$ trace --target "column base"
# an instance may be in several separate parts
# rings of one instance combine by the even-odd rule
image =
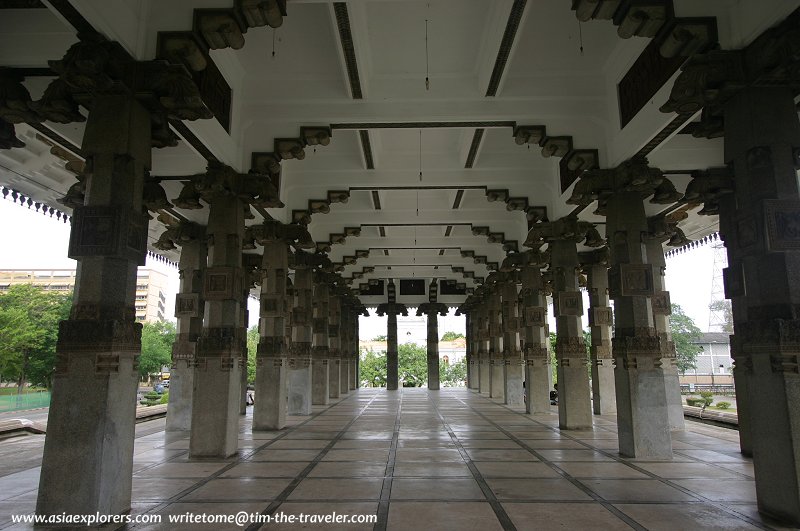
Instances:
[[[330,359],[328,367],[329,375],[329,398],[335,399],[340,397],[340,382],[341,378],[340,371],[341,366],[339,359]]]
[[[503,360],[492,360],[490,364],[490,385],[489,394],[490,398],[504,399],[505,376],[504,375],[505,369]]]
[[[615,384],[616,388],[619,449],[621,455],[634,458],[673,458],[663,371],[660,367],[654,367],[652,359],[641,357],[636,360],[638,368],[625,367],[624,359],[617,359],[617,366],[615,370]]]
[[[93,352],[68,355],[66,370],[55,375],[43,456],[36,510],[37,515],[78,514],[122,514],[130,510],[136,399],[138,374],[133,368],[134,352],[106,354]],[[104,359],[118,360],[118,367],[111,372],[99,364]],[[91,398],[87,397],[87,379],[91,384]]]
[[[527,396],[526,407],[526,413],[537,414],[550,413],[550,377],[551,366],[545,359],[537,360],[530,359],[526,361],[525,372],[525,379]]]
[[[188,432],[191,428],[194,370],[186,360],[178,360],[175,367],[171,369],[170,375],[169,398],[166,420],[166,432]]]
[[[488,360],[484,360],[480,363],[479,372],[479,386],[478,388],[479,392],[488,396],[490,394],[491,378],[491,371],[490,364]]]
[[[287,358],[258,358],[256,372],[256,400],[253,411],[253,420],[252,427],[253,431],[279,430],[286,426],[287,403],[288,399],[287,392],[287,368],[288,362]]]
[[[671,430],[685,430],[685,424],[683,406],[683,400],[680,391],[679,374],[672,358],[662,359],[662,369],[664,372],[664,381],[667,404],[669,423]]]
[[[525,389],[523,388],[524,376],[524,366],[521,361],[514,360],[505,364],[504,379],[504,404],[515,407],[523,407],[525,403],[524,398]]]
[[[190,457],[228,457],[238,452],[238,422],[241,379],[238,358],[204,357],[199,359],[194,375],[193,410],[189,453]]]
[[[312,411],[312,368],[310,359],[289,359],[288,382],[288,415],[311,415]]]
[[[592,429],[592,414],[590,404],[590,388],[586,360],[572,358],[570,359],[562,359],[558,368],[558,396],[559,428],[564,429]]]
[[[608,358],[595,359],[592,368],[592,401],[593,413],[596,415],[615,415],[617,410],[616,403],[616,396],[614,376],[614,370],[612,359]],[[683,411],[681,407],[681,420],[683,417]]]
[[[328,359],[314,359],[312,362],[312,405],[327,405],[329,402],[329,366]]]
[[[349,383],[350,367],[350,360],[342,359],[340,367],[340,395],[345,395],[349,394],[350,387]]]

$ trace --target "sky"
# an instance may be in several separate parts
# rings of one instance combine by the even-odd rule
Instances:
[[[76,262],[67,257],[70,225],[14,203],[9,199],[0,199],[0,225],[3,229],[0,238],[0,269],[74,269]],[[673,303],[679,304],[701,330],[706,331],[708,327],[714,265],[714,249],[707,244],[667,259],[666,282]],[[176,268],[148,259],[146,266],[169,276],[171,293],[167,297],[167,316],[173,316],[174,295],[178,288],[178,272]],[[360,339],[367,340],[386,333],[386,319],[373,316],[360,319]],[[464,317],[454,317],[452,310],[450,316],[440,318],[439,330],[464,333]],[[249,303],[250,326],[257,324],[258,316],[258,302],[251,299]],[[588,325],[584,317],[584,327]]]

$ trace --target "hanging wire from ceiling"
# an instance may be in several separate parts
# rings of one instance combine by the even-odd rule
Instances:
[[[583,56],[584,54],[584,50],[582,34],[582,27],[581,22],[582,21],[578,20],[579,38],[579,43],[580,55]]]
[[[426,16],[425,23],[425,46],[426,68],[426,76],[425,81],[426,91],[430,90],[429,67],[429,58],[428,35],[428,26],[429,20]],[[430,6],[430,1],[427,4],[427,11],[429,14]]]
[[[273,60],[276,56],[276,36],[277,30],[276,28],[272,28],[272,55],[271,53]]]

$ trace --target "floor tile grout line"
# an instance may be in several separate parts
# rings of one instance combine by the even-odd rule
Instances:
[[[550,468],[594,500],[612,514],[631,527],[640,531],[647,531],[647,528],[643,526],[609,502],[594,492],[575,478],[539,453],[516,436],[479,411],[474,409],[465,401],[461,400],[465,407],[470,408],[483,418],[494,425],[500,431]],[[504,405],[496,404],[501,407],[505,407]]]
[[[743,520],[750,524],[765,530],[772,530],[774,528],[731,509],[724,505],[724,502],[712,500],[700,494],[694,492],[666,478],[663,478],[624,459],[612,453],[607,450],[593,447],[584,441],[573,436],[556,427],[549,426],[533,419],[527,419],[532,422],[543,426],[569,439],[582,445],[591,450],[606,456],[618,463],[624,464],[634,470],[646,475],[687,495],[697,498],[697,500],[728,514],[735,518]],[[526,418],[526,414],[521,412],[516,411],[502,404],[495,404],[521,417]],[[685,456],[688,457],[702,463],[702,461],[691,456]],[[491,400],[481,395],[480,395],[483,399]],[[670,461],[661,461],[669,463]]]
[[[268,440],[265,444],[259,446],[244,454],[237,452],[237,458],[211,475],[207,476],[191,486],[176,494],[159,504],[149,509],[146,513],[151,513],[155,511],[159,511],[174,503],[178,502],[185,496],[205,485],[213,479],[217,479],[223,474],[253,455],[267,448],[275,442],[285,438],[299,428],[336,406],[349,399],[350,395],[313,414],[301,422],[285,429],[284,431],[273,438]],[[205,459],[201,458],[192,462],[212,462],[212,459]],[[133,529],[139,526],[135,524],[127,527]],[[170,460],[164,461],[164,463],[169,462],[177,456],[173,456]]]
[[[510,517],[472,460],[470,455],[463,446],[448,422],[441,412],[435,401],[432,400],[429,392],[428,399],[431,403],[437,415],[447,431],[453,442],[463,459],[493,511],[504,531],[516,531],[517,529]]]
[[[364,413],[376,399],[379,393],[374,393],[369,400],[357,413],[330,441],[306,467],[292,479],[289,483],[260,514],[263,516],[272,514],[284,503],[297,487],[308,475],[314,468],[343,436],[346,432]],[[245,528],[245,531],[258,531],[263,525],[262,523],[254,523]],[[357,393],[351,392],[347,398],[354,397]]]
[[[373,527],[373,531],[386,531],[388,525],[388,521],[391,493],[396,460],[396,454],[398,445],[402,411],[403,392],[402,387],[395,391],[397,394],[397,407],[396,411],[394,429],[384,476],[378,507],[378,519]],[[390,392],[387,390],[387,397]]]

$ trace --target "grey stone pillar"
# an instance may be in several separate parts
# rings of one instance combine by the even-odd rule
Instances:
[[[660,240],[651,238],[646,241],[647,258],[648,262],[653,265],[654,296],[652,300],[653,320],[655,329],[660,338],[661,356],[661,363],[664,376],[664,381],[669,423],[672,430],[683,430],[685,426],[683,410],[683,401],[680,391],[680,385],[677,364],[675,345],[672,339],[670,324],[671,305],[669,293],[666,289],[665,281],[666,263],[662,244]]]
[[[294,256],[295,277],[293,289],[294,295],[292,314],[292,335],[289,353],[288,392],[288,415],[310,415],[312,411],[312,328],[311,323],[313,304],[313,289],[312,278],[313,256],[298,250]]]
[[[590,253],[581,253],[581,257],[587,277],[587,287],[589,295],[589,307],[588,314],[591,337],[590,353],[592,377],[592,402],[594,415],[612,415],[616,413],[616,395],[614,381],[614,373],[613,360],[611,349],[611,328],[613,323],[608,286],[607,249]],[[600,251],[604,258],[597,258]]]
[[[352,309],[349,301],[345,299],[341,303],[341,323],[340,328],[342,336],[342,346],[340,372],[340,395],[347,395],[350,390],[349,380],[350,376],[350,365],[352,354],[352,318]]]
[[[202,332],[203,318],[202,280],[207,258],[207,249],[205,239],[205,227],[192,224],[187,226],[196,233],[194,239],[182,243],[179,266],[180,284],[179,292],[176,296],[175,313],[177,320],[177,329],[176,340],[173,346],[168,408],[166,420],[166,432],[187,432],[191,429],[193,384],[197,342]]]
[[[387,315],[387,390],[397,390],[399,385],[397,318],[398,313],[407,317],[407,309],[404,305],[396,303],[396,291],[395,284],[390,279],[387,289],[387,294],[388,302],[378,306],[376,314],[380,316]]]
[[[239,403],[241,385],[240,364],[241,354],[240,307],[242,283],[241,250],[244,228],[243,201],[231,193],[220,190],[211,197],[207,232],[209,236],[208,266],[204,276],[204,297],[205,301],[204,328],[198,344],[198,359],[195,371],[190,448],[190,457],[226,457],[237,452]],[[209,179],[216,178],[209,169]]]
[[[551,265],[553,272],[553,290],[554,312],[556,320],[556,351],[557,363],[559,424],[562,429],[582,429],[591,428],[592,420],[586,346],[584,341],[582,323],[583,306],[582,297],[578,287],[578,258],[575,240],[558,238],[550,241]]]
[[[287,381],[288,362],[285,332],[289,306],[287,293],[288,257],[289,251],[287,243],[275,236],[269,238],[265,238],[260,241],[263,246],[259,331],[259,340],[256,363],[256,400],[253,412],[253,431],[282,429],[286,424],[288,392]]]
[[[340,330],[340,298],[338,294],[331,294],[329,301],[329,328],[328,332],[329,350],[329,397],[335,399],[340,398],[341,368],[341,353]]]
[[[439,355],[438,343],[439,343],[438,315],[435,311],[427,314],[427,364],[428,386],[428,390],[440,390],[440,378]]]
[[[349,382],[350,390],[354,390],[360,387],[359,372],[359,315],[361,315],[361,309],[360,307],[354,315],[353,328],[353,333],[351,343]]]
[[[329,362],[328,357],[329,347],[328,343],[329,287],[321,276],[325,273],[315,272],[316,280],[314,288],[312,329],[313,333],[312,356],[312,405],[327,405],[329,400]]]
[[[478,386],[479,392],[486,395],[490,395],[491,379],[490,343],[489,326],[488,295],[484,293],[483,297],[479,299],[477,304],[478,308],[478,328],[477,332],[478,342],[478,353],[479,363]]]
[[[503,336],[504,380],[504,404],[511,406],[524,406],[524,391],[523,387],[524,375],[524,360],[520,349],[519,334],[518,297],[515,274],[511,273],[501,273],[502,278],[499,288],[502,300],[502,307],[501,311]]]
[[[738,413],[749,417],[758,506],[760,511],[794,524],[800,524],[800,426],[798,362],[800,347],[800,243],[797,227],[800,216],[800,187],[797,176],[800,157],[800,126],[791,87],[760,87],[745,89],[734,95],[725,106],[725,162],[733,164],[736,205],[733,218],[724,221],[729,265],[725,272],[726,294],[733,300],[734,332],[732,343],[736,365],[737,389],[742,381],[747,392],[746,409]],[[792,47],[796,47],[796,15],[789,30],[794,37]],[[736,247],[727,237],[735,233]],[[789,68],[797,69],[796,59]]]
[[[137,358],[141,349],[141,325],[135,322],[134,306],[137,266],[144,265],[147,239],[147,217],[142,211],[142,193],[145,171],[151,166],[150,113],[131,96],[121,95],[95,96],[81,145],[91,163],[92,172],[86,175],[86,204],[73,210],[69,255],[77,261],[76,285],[70,318],[60,323],[50,411],[43,455],[36,514],[119,514],[130,510],[136,394],[138,381]]]
[[[464,314],[465,319],[466,343],[465,362],[467,371],[466,376],[466,387],[470,390],[473,386],[473,382],[474,378],[473,375],[475,365],[473,357],[474,357],[473,350],[473,335],[470,315],[468,312]]]
[[[488,311],[489,355],[489,397],[503,399],[504,397],[504,369],[502,328],[501,313],[501,296],[495,283],[491,288],[487,301]]]
[[[611,255],[610,288],[615,307],[615,322],[613,343],[613,352],[616,362],[615,381],[620,452],[623,456],[668,458],[672,456],[669,420],[663,370],[661,340],[654,327],[652,308],[652,298],[654,294],[653,267],[647,263],[643,236],[649,231],[641,193],[618,190],[609,197],[607,208],[607,233]],[[636,169],[647,174],[646,161],[635,161]]]
[[[523,266],[521,271],[522,283],[524,339],[524,348],[527,396],[526,412],[535,414],[550,413],[550,397],[549,397],[552,368],[550,361],[549,344],[547,329],[547,303],[545,287],[539,264],[543,263],[544,259],[533,258],[529,263]]]

